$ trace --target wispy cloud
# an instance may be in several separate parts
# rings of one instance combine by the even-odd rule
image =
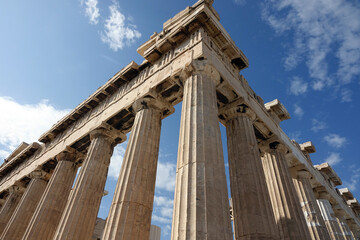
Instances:
[[[325,162],[329,163],[332,167],[333,166],[341,162],[342,160],[342,158],[341,158],[339,153],[331,152],[325,160]]]
[[[357,190],[359,185],[360,179],[360,168],[357,166],[356,165],[352,165],[351,167],[350,165],[351,173],[352,173],[349,181],[345,180],[343,182],[343,186],[349,188],[349,190],[353,191]]]
[[[307,91],[308,87],[308,84],[299,77],[296,76],[291,80],[290,85],[290,92],[295,95],[299,95],[303,94]]]
[[[300,119],[303,117],[304,113],[303,109],[298,105],[296,104],[294,104],[294,114]]]
[[[352,100],[352,94],[353,94],[351,90],[345,88],[341,90],[341,102],[351,102]]]
[[[297,66],[304,61],[313,80],[312,84],[312,88],[316,90],[320,90],[327,86],[332,86],[336,81],[339,85],[346,84],[359,77],[360,73],[360,6],[350,1],[340,0],[267,0],[262,6],[262,17],[279,35],[289,32],[293,33],[294,39],[293,45],[289,49],[289,53],[284,62],[285,69],[291,70]],[[328,66],[333,59],[338,62],[337,66],[334,70]]]
[[[290,132],[289,134],[289,138],[295,140],[297,142],[301,142],[302,138],[301,137],[302,134],[301,131],[297,131],[295,132]]]
[[[327,128],[327,124],[324,122],[316,119],[312,119],[312,126],[311,130],[314,132],[318,132],[319,131]]]
[[[15,149],[23,141],[30,143],[37,141],[38,138],[54,124],[64,116],[70,110],[57,109],[46,100],[43,100],[36,104],[21,104],[9,97],[0,97],[0,149],[0,157],[3,157]]]
[[[110,15],[105,21],[104,30],[101,34],[101,40],[105,43],[109,45],[112,50],[117,51],[123,48],[125,44],[129,45],[135,41],[136,39],[141,37],[141,33],[137,30],[135,24],[126,24],[126,17],[121,13],[119,9],[119,5],[115,2],[109,7]]]
[[[155,196],[154,199],[154,212],[152,217],[152,221],[165,224],[171,224],[172,220],[173,208],[173,199],[171,199],[165,196]],[[163,235],[167,235],[166,233]]]
[[[99,9],[97,5],[98,5],[98,1],[96,0],[82,0],[81,3],[82,6],[86,5],[85,6],[85,14],[89,19],[90,24],[94,24],[94,25],[98,24],[98,20],[100,16],[100,14]]]
[[[324,139],[327,143],[330,146],[336,148],[340,148],[344,146],[347,142],[347,139],[344,137],[342,137],[337,134],[329,134],[325,136]]]
[[[160,210],[161,216],[166,217],[170,219],[172,218],[173,206],[173,199],[168,198],[164,196],[155,196],[154,201],[154,203],[155,207],[159,207],[161,208]]]

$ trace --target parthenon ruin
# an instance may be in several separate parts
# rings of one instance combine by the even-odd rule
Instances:
[[[145,60],[139,65],[132,61],[40,137],[39,143],[21,143],[0,167],[0,239],[5,240],[85,240],[93,238],[100,202],[103,196],[111,157],[115,146],[127,140],[126,134],[130,133],[126,150],[109,214],[103,225],[96,225],[102,234],[98,239],[149,240],[150,234],[161,127],[162,120],[174,112],[174,105],[182,103],[171,239],[244,240],[276,239],[325,240],[360,239],[360,205],[348,188],[336,189],[343,182],[329,164],[313,165],[310,155],[316,151],[312,142],[298,143],[288,137],[280,127],[280,122],[291,118],[288,112],[278,99],[266,103],[253,91],[240,71],[248,67],[248,60],[220,23],[220,17],[212,5],[214,0],[200,0],[164,23],[162,32],[154,34],[136,50]],[[230,185],[228,194],[219,122],[226,127]]]

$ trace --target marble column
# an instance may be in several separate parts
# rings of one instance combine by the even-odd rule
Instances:
[[[354,238],[352,236],[351,231],[347,223],[346,224],[346,219],[343,217],[339,216],[338,218],[337,216],[337,220],[341,230],[343,238],[346,240],[354,240]]]
[[[63,200],[68,198],[77,170],[76,160],[80,156],[70,149],[57,155],[56,158],[58,162],[39,204],[23,237],[24,240],[45,240],[52,239],[61,217],[61,215],[67,202]]]
[[[216,95],[215,82],[220,80],[220,76],[213,67],[207,64],[206,60],[194,60],[187,70],[187,77],[184,81],[184,89],[180,127],[178,156],[177,161],[176,180],[172,229],[171,239],[204,239],[211,240],[220,239],[224,240],[233,239],[229,211],[229,204],[221,138],[218,117],[217,99]]]
[[[232,199],[235,239],[264,239],[278,239],[278,233],[270,200],[270,198],[266,183],[258,146],[254,130],[253,123],[256,117],[254,113],[245,105],[239,103],[221,110],[226,119],[226,125],[229,165],[231,194]]]
[[[47,175],[44,171],[40,170],[36,170],[30,174],[31,180],[24,193],[14,213],[1,236],[0,240],[17,240],[21,239],[32,217],[44,191],[46,187],[48,181],[46,179]]]
[[[329,233],[331,239],[334,240],[343,240],[342,233],[340,226],[336,218],[333,210],[331,205],[329,201],[325,199],[319,199],[318,198],[317,203],[319,207]]]
[[[277,142],[273,142],[262,146],[263,155],[262,160],[264,170],[267,184],[274,213],[279,232],[280,239],[311,239],[309,232],[306,226],[306,222],[301,210],[301,207],[291,178],[290,173],[285,157],[286,150],[285,146]]]
[[[110,159],[115,145],[115,139],[125,140],[126,136],[114,129],[101,128],[91,131],[90,136],[91,142],[85,159],[74,187],[73,191],[70,195],[57,229],[53,239],[62,240],[76,240],[91,239],[96,220],[97,215],[103,193],[108,171],[108,167],[110,163]]]
[[[135,114],[135,119],[127,146],[116,188],[102,238],[104,240],[126,240],[130,239],[143,240],[149,240],[154,195],[158,156],[161,126],[161,121],[162,113],[165,108],[158,100],[146,98],[138,100],[133,106]]]
[[[322,216],[314,194],[312,188],[310,181],[311,174],[305,170],[295,171],[293,181],[300,203],[303,212],[306,220],[310,235],[312,240],[330,240],[330,236],[325,225],[324,220]]]
[[[16,184],[9,188],[9,196],[7,197],[5,202],[0,212],[0,237],[3,232],[10,219],[14,212],[25,190],[23,184]]]

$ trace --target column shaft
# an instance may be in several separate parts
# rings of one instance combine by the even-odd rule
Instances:
[[[31,180],[14,213],[6,227],[0,239],[5,240],[16,240],[21,239],[29,223],[45,189],[47,184],[47,181],[38,176],[36,176]]]
[[[63,240],[77,240],[90,239],[92,235],[95,224],[98,211],[103,194],[110,160],[113,150],[113,139],[106,134],[104,129],[99,129],[91,133],[91,143],[85,160],[75,184],[73,191],[70,195],[54,237],[54,239]]]
[[[231,194],[233,203],[233,211],[234,223],[235,239],[277,239],[277,230],[272,209],[268,190],[265,181],[265,177],[261,162],[259,151],[252,122],[249,116],[242,114],[227,121],[226,125],[229,161]]]
[[[159,110],[151,108],[145,108],[136,113],[135,120],[125,154],[115,192],[109,214],[106,223],[102,239],[107,240],[117,240],[119,239],[128,240],[132,239],[137,240],[148,240],[150,231],[151,219],[153,205],[155,185],[159,145],[161,125],[161,116]]]
[[[6,200],[0,212],[0,237],[1,235],[5,229],[5,228],[14,212],[23,194],[23,190],[22,189],[18,189],[18,187],[13,187],[15,188],[11,189],[9,195]]]
[[[74,180],[76,175],[77,168],[75,163],[69,159],[65,159],[59,161],[41,200],[36,210],[24,235],[23,240],[31,240],[29,239],[37,240],[45,240],[52,239],[61,217],[61,215],[64,209]]]
[[[342,234],[343,238],[346,240],[353,240],[353,239],[350,228],[349,227],[347,223],[346,224],[346,219],[342,218],[344,217],[341,217],[337,218],[337,220],[339,224]]]
[[[330,236],[326,228],[325,223],[318,206],[308,177],[299,175],[297,178],[293,178],[293,182],[300,202],[301,207],[305,217],[311,238],[311,239],[316,240],[330,240]]]
[[[182,108],[177,165],[176,182],[174,201],[174,207],[171,239],[194,239],[192,240],[203,239],[211,240],[220,239],[225,240],[232,239],[232,235],[229,210],[229,205],[221,139],[218,118],[217,116],[218,112],[215,85],[213,79],[208,75],[198,72],[193,74],[184,82],[184,92]]]
[[[329,233],[331,239],[334,240],[343,240],[342,233],[340,226],[336,218],[335,217],[334,212],[331,205],[329,201],[324,199],[319,199],[318,198],[317,203],[319,207]]]
[[[305,219],[301,211],[301,207],[298,200],[286,161],[283,151],[278,149],[269,149],[264,155],[262,159],[266,180],[276,221],[279,231],[280,239],[310,239],[309,233],[306,227]]]

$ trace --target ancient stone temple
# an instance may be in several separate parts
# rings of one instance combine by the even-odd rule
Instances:
[[[0,239],[7,240],[27,239],[46,240],[78,240],[99,239],[147,240],[159,235],[159,229],[154,228],[150,231],[162,120],[174,112],[174,105],[182,103],[171,239],[203,240],[258,239],[316,239],[321,240],[360,239],[360,205],[348,189],[336,189],[342,181],[327,163],[313,166],[310,156],[316,150],[311,142],[299,144],[290,140],[280,127],[280,122],[290,118],[289,113],[277,99],[266,104],[251,88],[240,71],[248,67],[248,60],[220,23],[220,18],[210,0],[200,0],[164,23],[162,32],[154,34],[136,50],[146,59],[139,65],[132,61],[38,139],[40,143],[22,144],[7,158],[0,168]],[[128,144],[107,221],[100,221],[97,216],[114,146],[124,142],[129,131]],[[230,176],[230,193],[228,192],[219,122],[226,127]]]

